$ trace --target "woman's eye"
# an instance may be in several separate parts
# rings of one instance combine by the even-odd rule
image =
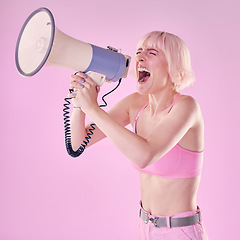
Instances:
[[[137,51],[139,52],[136,52],[136,55],[140,54],[142,52]]]
[[[156,53],[154,52],[149,52],[149,54],[156,56]]]

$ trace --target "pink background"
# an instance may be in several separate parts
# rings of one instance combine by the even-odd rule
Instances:
[[[51,240],[82,239],[86,240],[99,239],[135,239],[135,221],[140,197],[138,175],[130,166],[128,162],[108,140],[104,140],[85,152],[80,158],[74,159],[68,156],[65,149],[62,111],[64,100],[67,95],[71,70],[54,67],[43,68],[38,74],[31,78],[22,78],[16,70],[14,60],[15,45],[19,31],[28,15],[37,8],[45,6],[53,12],[57,27],[72,37],[103,47],[110,45],[117,48],[121,48],[123,53],[134,57],[136,43],[143,34],[153,30],[163,30],[175,33],[184,39],[191,51],[193,67],[197,77],[196,83],[182,92],[194,96],[200,103],[205,120],[205,159],[201,183],[198,196],[198,203],[203,210],[205,227],[211,240],[237,239],[239,224],[239,153],[239,107],[240,45],[239,14],[240,4],[238,0],[215,0],[211,1],[173,0],[166,1],[158,0],[124,0],[116,2],[109,0],[82,1],[78,0],[59,1],[53,0],[9,0],[1,3],[0,13],[1,27],[0,47],[1,69],[0,105],[1,109],[0,182],[0,240]],[[133,76],[129,76],[117,91],[108,98],[110,108],[120,99],[135,90],[135,80]],[[105,84],[101,90],[101,94],[112,88],[114,84]]]

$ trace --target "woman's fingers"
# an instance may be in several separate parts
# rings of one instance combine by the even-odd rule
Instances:
[[[77,73],[72,75],[71,76],[71,80],[72,80],[70,84],[71,88],[80,89],[84,87],[89,88],[95,86],[95,85],[92,79],[87,74],[80,72]]]
[[[70,92],[72,93],[68,93],[68,97],[71,98],[75,98],[76,96],[76,92]]]
[[[97,94],[98,93],[100,92],[100,86],[96,85]]]
[[[90,106],[91,104],[95,104],[96,101],[97,103],[97,96],[100,90],[100,87],[95,84],[91,77],[86,74],[82,73],[83,72],[79,72],[70,76],[71,80],[70,86],[73,91],[68,94],[68,95],[71,99],[72,97],[74,101],[78,101],[81,102],[81,105]]]

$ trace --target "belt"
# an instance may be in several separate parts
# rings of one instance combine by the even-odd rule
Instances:
[[[168,228],[177,227],[181,227],[188,226],[196,224],[201,221],[201,212],[199,212],[191,216],[175,218],[171,217],[150,217],[150,215],[146,213],[141,209],[140,210],[140,216],[145,223],[151,222],[153,223],[155,227],[170,227]]]

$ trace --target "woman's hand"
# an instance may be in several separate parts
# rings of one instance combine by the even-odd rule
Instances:
[[[98,92],[100,91],[100,87],[95,85],[94,81],[86,74],[81,72],[79,72],[75,75],[76,74],[71,75],[71,80],[70,87],[71,85],[71,89],[75,90],[71,93],[69,93],[69,97],[72,98],[73,103],[75,108],[76,107],[80,107],[84,113],[85,111],[86,115],[88,111],[99,107],[97,101]]]

